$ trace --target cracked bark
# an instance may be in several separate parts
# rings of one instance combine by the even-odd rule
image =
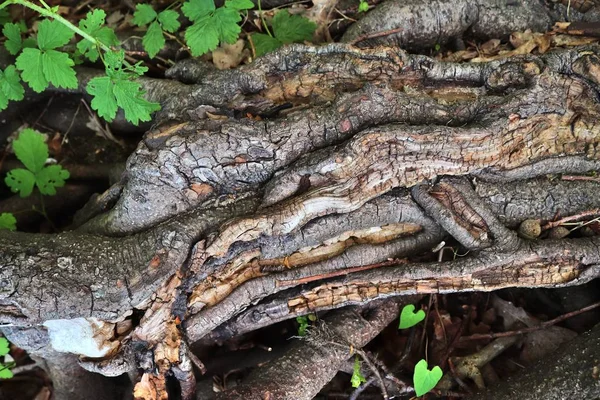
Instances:
[[[318,48],[294,44],[237,70],[199,74],[190,61],[179,64],[168,75],[189,84],[145,82],[153,99],[162,100],[163,109],[129,161],[121,182],[86,208],[78,229],[55,236],[0,232],[0,324],[11,341],[51,363],[47,344],[57,345],[65,330],[76,325],[90,334],[62,350],[80,355],[79,364],[87,370],[113,377],[129,373],[139,395],[147,384],[166,394],[166,376],[175,375],[186,399],[195,385],[187,344],[223,340],[294,316],[397,296],[520,287],[553,287],[578,284],[597,277],[600,266],[600,240],[589,238],[532,241],[518,238],[513,229],[526,218],[546,221],[600,208],[597,181],[561,181],[560,174],[582,174],[600,169],[600,107],[597,96],[600,79],[600,49],[594,46],[478,64],[446,64],[391,48],[362,49],[340,44]],[[455,240],[470,251],[469,256],[453,262],[416,262],[415,255],[430,252],[441,240]],[[293,107],[260,121],[247,118],[283,105]],[[75,399],[77,381],[56,380],[69,387]],[[206,119],[207,111],[225,116],[219,120]],[[47,327],[33,330],[17,328],[41,324]]]

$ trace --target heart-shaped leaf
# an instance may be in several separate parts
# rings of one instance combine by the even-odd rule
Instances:
[[[410,304],[403,307],[400,317],[399,329],[406,329],[411,327],[417,324],[424,319],[426,314],[422,309],[415,313],[414,314],[415,306]]]
[[[443,373],[440,367],[436,366],[431,370],[428,369],[428,365],[426,360],[422,359],[416,365],[414,370],[413,381],[413,385],[417,396],[421,396],[433,389],[442,377]]]

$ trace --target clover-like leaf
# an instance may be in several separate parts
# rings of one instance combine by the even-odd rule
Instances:
[[[418,312],[414,312],[416,306],[410,304],[403,307],[402,311],[400,316],[399,329],[406,329],[416,325],[424,319],[426,314],[423,310],[419,310]]]
[[[4,229],[12,231],[16,231],[16,219],[12,213],[4,213],[0,214],[0,229]],[[0,354],[1,352],[1,345],[0,343]]]
[[[7,339],[3,337],[0,337],[0,356],[3,356],[9,353],[10,349],[10,347],[9,343]]]
[[[18,138],[13,141],[12,145],[16,156],[31,172],[36,173],[43,168],[49,155],[48,151],[48,147],[45,142],[43,135],[30,128],[26,128],[20,132]]]
[[[443,373],[439,366],[435,366],[430,370],[428,369],[428,365],[426,360],[422,359],[416,365],[414,370],[413,379],[413,385],[417,396],[421,396],[425,394],[434,388],[442,377]]]
[[[61,167],[60,165],[51,165],[46,167],[36,174],[36,184],[38,188],[43,195],[56,195],[56,187],[63,187],[65,183],[65,180],[69,178],[70,176],[69,172]]]
[[[28,196],[32,193],[35,182],[35,175],[31,171],[24,169],[20,168],[16,168],[9,171],[5,177],[5,181],[6,185],[10,188],[13,193],[19,193],[19,196],[23,198]]]

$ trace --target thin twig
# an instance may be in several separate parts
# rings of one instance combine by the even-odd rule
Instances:
[[[353,46],[362,41],[375,38],[392,35],[393,34],[398,33],[404,30],[403,28],[397,28],[393,29],[360,36],[349,43]]]
[[[600,214],[600,209],[596,208],[596,209],[589,210],[581,212],[581,213],[569,216],[556,221],[552,221],[542,226],[542,230],[550,229],[565,223],[575,221],[579,219],[596,215]]]

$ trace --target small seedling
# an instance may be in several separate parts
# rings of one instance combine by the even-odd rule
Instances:
[[[10,368],[14,367],[14,361],[9,363],[0,363],[0,379],[9,379],[13,377],[13,374]],[[4,338],[0,338],[0,358],[5,356],[9,353],[10,349],[8,340]]]
[[[299,325],[298,328],[298,336],[302,336],[302,337],[306,335],[307,328],[309,327],[310,323],[316,321],[317,318],[315,314],[308,314],[310,315],[296,317],[296,320]]]
[[[13,214],[11,213],[3,213],[1,214],[0,215],[0,230],[3,229],[14,231],[16,230],[16,220]]]
[[[361,374],[360,369],[360,362],[358,356],[356,356],[355,359],[353,369],[353,373],[351,379],[351,384],[353,388],[358,388],[361,384],[366,382],[366,381],[365,377]]]
[[[361,12],[367,12],[369,9],[369,5],[367,1],[361,0],[359,4],[358,11]]]
[[[428,364],[426,360],[422,359],[416,365],[414,370],[413,381],[413,385],[417,396],[421,396],[425,394],[434,388],[443,376],[443,373],[440,367],[434,366],[430,371],[428,368]]]
[[[424,319],[426,314],[423,310],[420,310],[415,313],[415,305],[410,304],[403,307],[400,317],[399,329],[406,329],[416,325]]]
[[[12,192],[19,193],[20,197],[28,197],[32,192],[35,185],[43,195],[56,195],[56,187],[62,187],[70,175],[68,171],[64,169],[59,165],[53,165],[45,166],[47,160],[49,155],[47,143],[46,145],[42,134],[31,129],[27,128],[22,131],[12,145],[16,156],[24,165],[26,169],[20,168],[16,168],[9,171],[5,179],[5,183],[10,187]]]

